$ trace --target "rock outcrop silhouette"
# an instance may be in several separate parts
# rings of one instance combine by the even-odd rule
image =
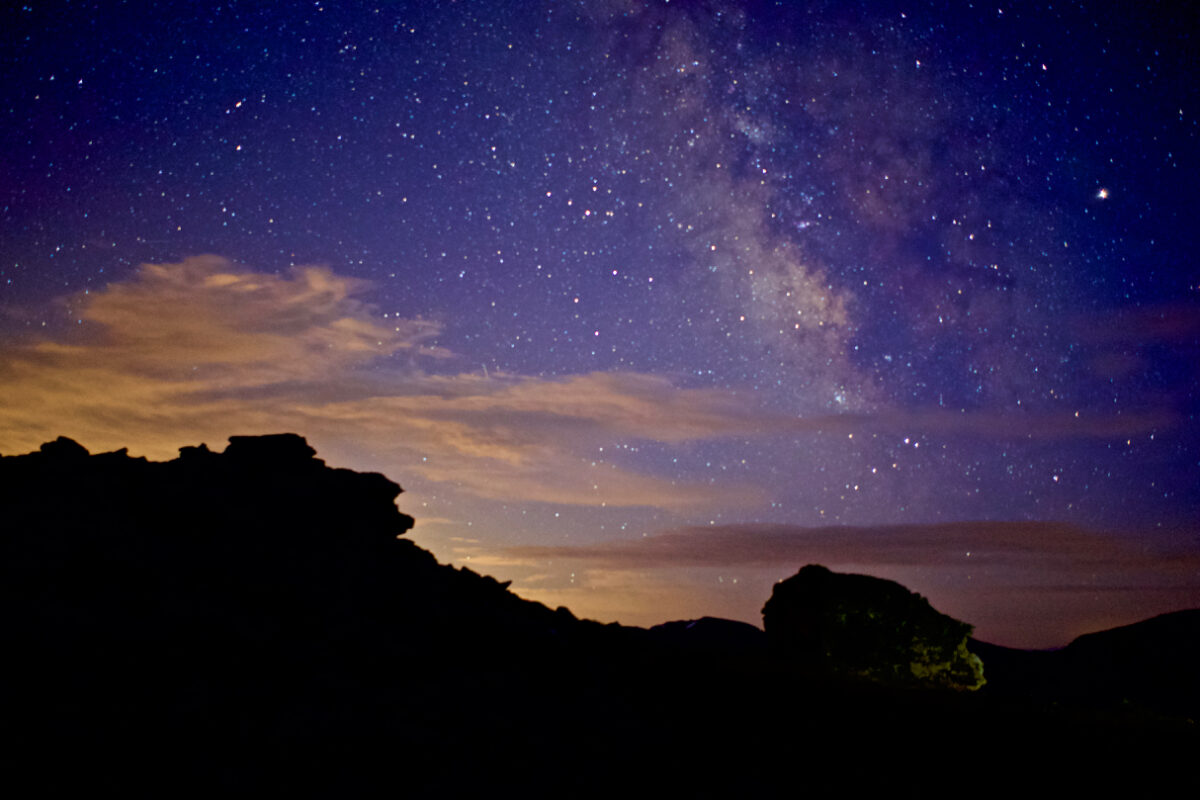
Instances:
[[[184,775],[218,765],[243,785],[265,775],[261,765],[304,762],[332,746],[361,755],[386,745],[444,755],[480,733],[478,724],[505,706],[494,694],[530,698],[570,677],[586,682],[608,670],[606,652],[631,652],[625,641],[645,632],[577,620],[569,611],[522,600],[493,578],[436,563],[432,555],[401,537],[414,523],[393,502],[402,489],[383,475],[328,468],[300,436],[233,437],[223,453],[188,446],[171,462],[151,463],[122,451],[94,455],[65,437],[27,455],[0,458],[0,508],[4,509],[0,580],[5,589],[6,723],[15,726],[27,751],[0,756],[22,764],[76,742],[97,773],[130,774],[134,762]],[[48,781],[65,780],[68,773],[47,767]],[[462,698],[483,694],[474,707]]]
[[[772,650],[807,674],[862,677],[886,683],[924,685],[973,690],[985,684],[982,661],[968,650],[967,643],[972,626],[935,611],[926,599],[897,583],[871,576],[835,573],[819,565],[806,565],[795,576],[776,584],[763,610],[764,626]]]
[[[766,614],[767,634],[743,623],[708,618],[668,623],[650,630],[594,622],[523,599],[492,578],[442,564],[404,536],[414,521],[395,507],[400,486],[382,475],[329,468],[300,435],[231,438],[224,452],[185,446],[176,460],[156,464],[120,451],[95,455],[64,437],[26,455],[0,457],[0,627],[4,636],[4,681],[0,682],[0,771],[8,786],[36,785],[40,794],[116,792],[168,796],[197,793],[449,796],[498,792],[557,797],[624,794],[765,796],[801,785],[816,792],[913,787],[929,778],[966,780],[982,769],[1015,789],[1036,774],[1041,784],[1111,789],[1196,784],[1191,762],[1198,740],[1191,723],[1151,716],[1124,704],[1117,716],[1079,696],[1081,712],[1028,692],[928,692],[914,685],[839,680],[796,668],[795,658],[814,648],[803,621],[820,620],[789,595],[796,579],[778,586]],[[840,659],[875,677],[879,653],[892,657],[884,671],[917,664],[940,682],[970,680],[949,644],[966,635],[964,624],[921,615],[906,589],[872,583],[844,607],[847,618],[885,605],[889,623],[869,628],[877,642],[846,648],[836,634],[823,635]],[[1094,752],[1119,752],[1137,768],[1090,778],[1086,766]],[[836,584],[853,578],[807,568],[800,574]],[[889,637],[889,627],[917,618],[901,641]]]

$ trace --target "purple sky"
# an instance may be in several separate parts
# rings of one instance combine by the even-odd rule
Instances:
[[[772,584],[810,562],[898,579],[996,643],[1051,647],[1083,632],[1200,604],[1200,274],[1194,261],[1197,163],[1196,12],[1183,3],[1094,12],[1078,4],[661,2],[591,1],[350,4],[48,3],[0,11],[0,97],[0,453],[24,452],[63,433],[90,447],[170,459],[178,447],[249,433],[298,431],[333,465],[382,471],[406,487],[400,506],[419,520],[411,536],[443,559],[511,580],[518,593],[589,616],[641,624],[712,614],[756,621]]]

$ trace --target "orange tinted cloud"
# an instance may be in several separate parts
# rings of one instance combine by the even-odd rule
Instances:
[[[504,552],[511,557],[526,559],[566,559],[591,563],[604,568],[635,569],[678,567],[754,566],[809,562],[874,564],[898,566],[1030,566],[1032,560],[1061,574],[1149,567],[1186,576],[1200,569],[1200,554],[1188,551],[1164,564],[1163,553],[1150,550],[1146,543],[1162,536],[1119,537],[1060,522],[1002,522],[978,521],[907,525],[806,527],[790,525],[751,524],[680,528],[645,537],[586,546],[533,546],[508,548]]]
[[[96,450],[128,446],[137,454],[170,459],[180,445],[206,440],[218,446],[231,434],[293,430],[310,437],[323,453],[348,449],[371,454],[375,463],[394,464],[399,475],[416,474],[486,498],[594,505],[639,505],[674,508],[754,502],[760,495],[750,487],[713,488],[644,475],[610,465],[594,466],[583,450],[623,437],[677,443],[748,431],[755,425],[732,394],[677,388],[665,379],[649,375],[592,373],[556,380],[507,375],[433,375],[418,365],[453,357],[429,342],[441,332],[438,323],[420,319],[385,319],[354,297],[367,284],[317,267],[299,268],[284,276],[241,270],[223,259],[207,255],[175,264],[145,265],[128,280],[64,301],[81,324],[66,335],[0,349],[0,452],[24,452],[63,433]]]
[[[766,500],[761,489],[742,483],[692,483],[596,459],[598,447],[639,440],[679,447],[714,438],[855,432],[940,433],[981,437],[1041,439],[1125,436],[1176,424],[1172,414],[1024,416],[954,413],[922,414],[884,409],[872,414],[797,417],[764,410],[753,394],[721,389],[681,388],[664,376],[633,373],[586,373],[554,379],[506,374],[442,374],[455,356],[434,343],[442,327],[432,320],[386,318],[356,297],[368,284],[319,267],[303,267],[281,275],[246,270],[213,255],[176,263],[144,265],[129,279],[61,301],[79,323],[60,335],[22,343],[0,342],[0,452],[25,452],[58,435],[69,435],[95,451],[128,446],[136,454],[171,459],[180,445],[205,441],[219,447],[228,435],[288,431],[304,433],[325,456],[392,472],[401,480],[413,474],[483,498],[596,506],[646,506],[672,510],[751,507]]]

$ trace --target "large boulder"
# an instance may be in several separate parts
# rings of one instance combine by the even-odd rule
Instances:
[[[926,599],[895,582],[865,575],[835,573],[820,565],[808,565],[792,577],[777,584],[763,609],[765,632],[772,651],[810,675],[862,677],[882,683],[933,686],[972,690],[984,685],[982,661],[966,648],[972,626],[935,611]]]

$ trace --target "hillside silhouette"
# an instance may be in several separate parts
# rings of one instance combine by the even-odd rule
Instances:
[[[912,630],[938,630],[948,643],[920,640],[929,661],[907,673],[908,650],[898,656],[905,682],[885,679],[895,668],[814,669],[797,652],[796,623],[756,627],[711,617],[642,629],[578,619],[570,611],[524,600],[490,577],[443,564],[402,536],[414,522],[394,505],[401,487],[382,475],[329,468],[297,434],[232,438],[224,452],[186,446],[173,462],[151,462],[122,451],[94,455],[64,437],[31,454],[0,457],[0,574],[4,587],[5,672],[3,773],[11,785],[35,785],[42,791],[150,789],[169,795],[191,790],[466,795],[498,790],[536,796],[596,796],[617,793],[752,796],[780,791],[939,786],[948,780],[1106,788],[1196,782],[1191,760],[1195,753],[1197,611],[1080,638],[1058,653],[1034,653],[969,642],[988,682],[978,691],[956,691],[906,679],[937,672],[941,652],[955,654],[970,627],[933,612]],[[915,618],[894,603],[898,585],[867,578],[874,588],[840,600],[865,614],[892,613],[891,631]],[[851,653],[899,652],[887,641]],[[823,636],[853,637],[861,625]],[[978,684],[969,658],[965,682]]]

